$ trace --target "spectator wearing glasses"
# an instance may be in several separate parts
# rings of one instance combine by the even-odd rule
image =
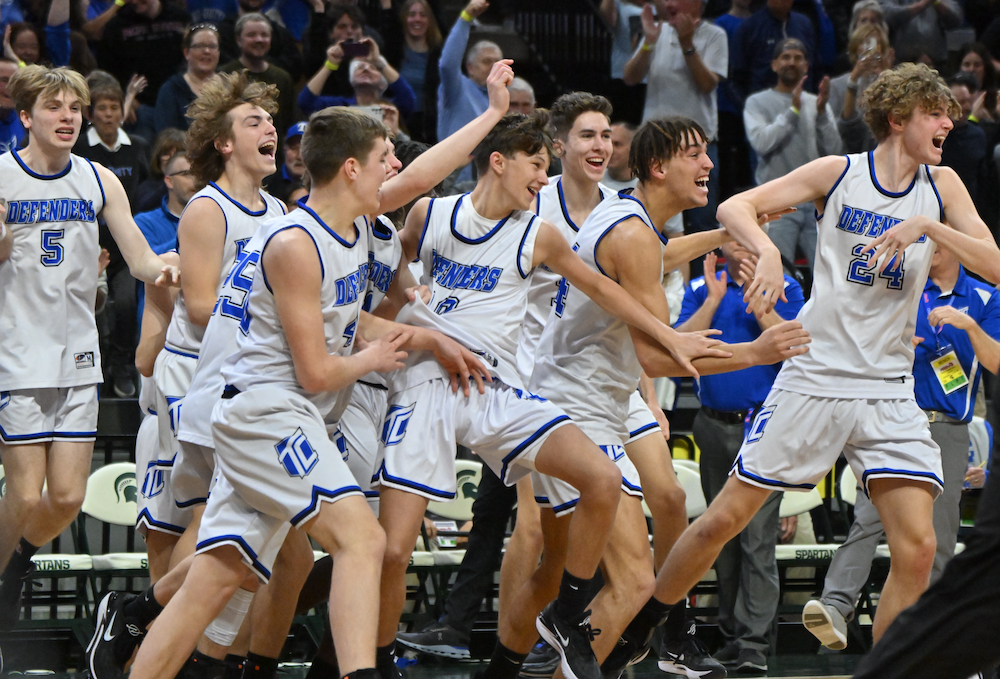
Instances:
[[[156,136],[150,158],[150,177],[139,185],[137,192],[137,201],[133,208],[137,214],[158,208],[162,200],[167,194],[166,187],[163,180],[166,172],[164,168],[168,161],[179,151],[186,150],[186,140],[184,132],[175,128],[167,128]]]
[[[220,59],[218,30],[211,24],[196,24],[185,32],[182,42],[182,54],[187,63],[187,69],[170,77],[162,86],[156,99],[155,126],[157,133],[169,127],[185,130],[190,126],[190,120],[184,115],[188,105],[195,100],[206,82],[215,74]]]

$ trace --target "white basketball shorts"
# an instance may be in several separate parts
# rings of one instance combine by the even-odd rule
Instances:
[[[44,388],[0,392],[0,440],[7,445],[32,444],[56,441],[91,442],[96,438],[98,411],[98,389],[96,385]]]

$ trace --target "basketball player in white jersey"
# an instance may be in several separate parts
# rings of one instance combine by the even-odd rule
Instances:
[[[245,303],[238,350],[221,369],[229,385],[213,416],[218,470],[199,535],[198,551],[182,588],[166,607],[140,651],[132,673],[139,679],[174,676],[183,656],[249,573],[266,582],[277,550],[290,523],[312,535],[335,559],[331,592],[340,605],[330,611],[341,670],[351,677],[374,677],[378,569],[385,539],[341,456],[340,446],[327,436],[322,414],[344,406],[352,382],[373,369],[387,371],[400,365],[402,346],[433,351],[465,379],[485,372],[473,355],[442,335],[422,329],[406,329],[361,312],[367,285],[369,232],[356,227],[356,217],[379,211],[378,191],[387,173],[387,128],[368,116],[350,109],[328,109],[313,115],[302,141],[302,155],[314,186],[309,198],[294,214],[265,223],[247,246],[246,266],[256,269]],[[359,352],[351,353],[357,334],[371,343]]]
[[[583,616],[587,584],[594,575],[614,513],[621,478],[611,461],[592,445],[558,408],[524,391],[515,363],[516,342],[522,320],[531,270],[542,264],[572,280],[617,313],[641,327],[665,346],[673,346],[688,366],[695,355],[722,355],[706,337],[678,335],[652,317],[612,282],[586,268],[556,228],[527,211],[539,189],[546,184],[550,141],[541,120],[508,114],[476,149],[475,157],[481,178],[472,194],[416,203],[401,235],[406,256],[422,262],[424,277],[433,281],[430,305],[415,301],[399,317],[407,322],[439,328],[483,357],[498,380],[470,404],[452,399],[438,367],[418,355],[409,360],[407,369],[390,377],[389,401],[376,480],[381,486],[380,521],[387,531],[379,629],[379,669],[391,677],[392,650],[405,591],[403,576],[429,498],[452,499],[455,492],[454,453],[456,442],[472,448],[509,486],[534,468],[562,477],[582,491],[571,526],[553,633],[572,639],[568,648],[560,647],[567,667],[589,677],[599,672],[590,649],[589,627]],[[494,654],[498,666],[516,672],[526,652],[499,644]],[[530,627],[537,611],[514,601],[513,607]]]
[[[0,156],[0,171],[7,208],[4,224],[0,226],[0,285],[5,291],[0,306],[0,327],[4,328],[0,376],[0,453],[5,468],[7,491],[0,503],[0,566],[5,566],[0,587],[0,629],[10,629],[18,618],[23,579],[32,572],[31,555],[70,525],[81,505],[90,468],[98,414],[97,386],[102,380],[98,337],[94,314],[98,273],[98,215],[104,218],[135,278],[160,285],[178,282],[178,270],[154,255],[132,218],[128,199],[117,176],[102,166],[70,153],[82,125],[82,108],[90,102],[85,79],[70,69],[27,66],[12,76],[8,88],[23,126],[30,133],[27,147]]]
[[[813,295],[798,317],[813,338],[809,353],[786,361],[746,438],[726,486],[703,515],[688,528],[672,550],[643,613],[649,612],[647,624],[629,627],[641,640],[658,612],[677,602],[705,574],[723,545],[742,530],[773,490],[809,490],[828,472],[843,449],[885,524],[892,562],[872,629],[876,642],[896,615],[916,600],[927,585],[935,548],[931,505],[941,486],[940,451],[930,438],[927,418],[915,404],[911,374],[916,310],[936,244],[953,252],[965,266],[991,281],[1000,281],[1000,251],[957,175],[949,168],[937,166],[958,105],[942,78],[924,65],[905,64],[882,73],[863,95],[862,110],[879,143],[873,153],[817,159],[781,178],[731,198],[719,208],[719,219],[737,240],[760,258],[747,298],[757,311],[770,310],[782,289],[779,253],[753,219],[757,213],[815,200],[820,215]],[[821,636],[830,619],[818,611],[804,623]]]

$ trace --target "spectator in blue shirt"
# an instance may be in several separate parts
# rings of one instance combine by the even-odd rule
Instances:
[[[938,543],[931,574],[932,583],[940,577],[945,565],[954,554],[960,520],[959,504],[964,483],[968,477],[980,485],[984,479],[981,469],[969,467],[969,423],[972,419],[983,367],[997,375],[1000,361],[1000,293],[995,289],[968,276],[952,253],[937,246],[919,307],[915,331],[914,390],[917,403],[928,415],[931,436],[941,449],[944,490],[934,503],[933,525]],[[826,621],[820,628],[809,627],[818,636],[825,634],[829,648],[844,648],[846,644],[846,621],[853,618],[858,594],[867,582],[872,558],[884,532],[876,510],[864,492],[859,488],[855,509],[855,520],[844,543],[837,551],[830,565],[821,599],[806,605]],[[951,372],[940,372],[942,362],[955,365]]]
[[[441,82],[438,92],[438,110],[437,131],[438,139],[445,139],[485,111],[489,104],[486,82],[493,64],[504,58],[500,47],[493,42],[485,40],[475,43],[465,57],[464,62],[468,75],[462,74],[462,65],[471,29],[471,22],[489,7],[487,0],[472,0],[465,8],[449,33],[442,50],[439,66]],[[458,182],[472,179],[471,165],[467,165],[459,174]]]
[[[731,52],[731,62],[735,70],[731,71],[730,77],[740,96],[745,99],[751,94],[774,86],[777,79],[771,68],[771,61],[775,45],[783,39],[792,37],[801,40],[807,49],[806,57],[811,64],[815,63],[814,57],[816,41],[812,23],[807,17],[791,10],[793,0],[767,0],[767,5],[747,19],[738,30],[735,51]]]
[[[177,230],[180,216],[187,203],[196,191],[195,181],[190,170],[190,164],[184,150],[179,150],[163,166],[164,175],[163,182],[166,186],[167,194],[158,208],[135,215],[134,220],[155,254],[160,254],[177,249]],[[144,303],[144,284],[137,282],[137,320],[141,324]]]
[[[7,84],[10,78],[18,69],[17,63],[9,59],[0,57],[0,154],[19,147],[26,136],[26,133],[14,108],[13,100],[7,92]]]
[[[715,563],[719,595],[719,625],[725,644],[714,656],[721,664],[738,672],[767,671],[767,655],[773,643],[773,623],[779,598],[779,584],[775,553],[778,534],[781,493],[774,493],[740,535],[723,548]],[[702,404],[692,427],[695,442],[701,451],[702,486],[707,500],[711,502],[724,486],[742,443],[746,424],[765,399],[780,368],[780,363],[714,375],[703,375],[696,383],[698,397]],[[740,265],[751,256],[739,243],[732,242],[721,247],[727,262],[725,271],[716,274],[717,257],[711,252],[705,259],[705,276],[693,280],[685,293],[677,327],[678,331],[721,330],[720,340],[728,343],[752,341],[774,324],[795,318],[805,302],[801,288],[794,279],[785,275],[785,302],[779,301],[772,312],[761,316],[748,314],[741,285]]]

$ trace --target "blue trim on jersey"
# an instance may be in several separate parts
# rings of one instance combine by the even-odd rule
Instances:
[[[931,186],[933,190],[939,206],[940,217],[938,221],[944,222],[944,212],[943,203],[935,183],[931,175],[930,168],[928,165],[924,165],[924,168]]]
[[[666,245],[669,239],[655,226],[644,205],[641,201],[625,191],[630,191],[633,189],[628,189],[619,192],[618,197],[631,200],[640,206],[646,219],[644,221],[651,226],[664,244]]]
[[[533,216],[529,222],[528,226],[525,230],[519,245],[517,255],[516,261],[518,272],[522,279],[526,279],[530,274],[531,270],[525,272],[521,267],[521,259],[524,245],[527,238],[535,221],[539,217]]]
[[[269,284],[264,266],[263,259],[264,251],[272,238],[278,234],[286,230],[293,229],[301,229],[310,237],[316,249],[321,269],[321,281],[325,279],[325,269],[319,247],[315,239],[312,235],[304,226],[295,224],[283,227],[271,234],[261,249],[261,254],[258,263],[258,268],[262,275],[264,283],[268,290],[273,296],[273,290]]]
[[[543,425],[514,449],[511,453],[504,457],[500,477],[501,481],[505,481],[509,464],[522,454],[527,448],[557,425],[563,422],[571,421],[567,415],[560,415]]]
[[[846,167],[829,190],[824,198],[824,209],[834,191],[839,185],[846,175],[850,168],[851,164],[850,157],[845,155],[844,158],[846,159],[847,163]],[[817,212],[817,221],[823,216]]]
[[[20,157],[16,149],[12,149],[11,152],[16,161],[27,174],[35,179],[46,180],[52,180],[61,178],[67,175],[72,170],[72,156],[70,159],[66,167],[58,173],[53,175],[43,175],[35,172],[26,165]]]
[[[466,193],[462,195],[456,202],[451,218],[450,229],[453,235],[460,241],[466,244],[473,245],[484,243],[495,235],[511,217],[514,213],[512,212],[497,223],[493,229],[483,236],[475,239],[466,237],[457,231],[456,226],[458,212],[463,200],[471,194]]]
[[[453,500],[456,496],[456,492],[450,492],[437,489],[411,481],[390,475],[386,470],[384,460],[382,466],[373,478],[373,481],[378,479],[417,490],[447,500]]]
[[[891,478],[900,476],[911,477],[921,481],[932,480],[943,490],[943,481],[936,475],[931,472],[921,472],[909,470],[886,468],[865,470],[862,476],[862,484],[867,495],[868,491],[867,485],[869,477],[873,475],[877,478],[883,476]]]
[[[772,479],[768,479],[748,472],[744,469],[742,462],[742,457],[738,457],[736,461],[737,473],[742,476],[762,484],[778,488],[782,488],[811,490],[815,488],[815,484],[791,484]]]
[[[170,353],[189,358],[198,359],[200,354],[196,353],[192,353],[179,350],[171,347],[165,344],[163,348],[166,351]]]
[[[295,527],[309,518],[317,511],[321,499],[331,502],[346,496],[355,495],[364,495],[362,490],[358,485],[347,486],[333,490],[322,488],[314,485],[312,488],[312,499],[310,505],[305,509],[290,519],[291,525]]]
[[[225,211],[223,207],[215,197],[210,195],[196,195],[183,207],[181,218],[183,218],[185,211],[198,199],[206,199],[210,200],[217,205],[222,213],[224,221],[224,240],[228,238],[228,219]],[[179,253],[179,244],[178,247],[173,250]]]
[[[431,215],[435,199],[431,198],[427,207],[427,211],[421,233],[418,241],[418,245],[414,262],[420,262],[420,254]]]
[[[391,241],[392,237],[392,229],[386,225],[377,217],[375,220],[369,223],[372,234],[377,238],[384,241]]]
[[[260,563],[258,559],[258,555],[251,549],[243,537],[236,535],[224,535],[213,537],[197,543],[196,550],[199,551],[218,545],[228,543],[233,545],[247,557],[251,562],[251,568],[269,580],[271,576],[271,572]]]
[[[653,430],[660,428],[660,425],[656,422],[652,422],[637,429],[629,433],[630,439],[640,434]]]
[[[616,221],[607,228],[597,239],[594,246],[594,262],[600,272],[610,279],[611,277],[604,271],[599,262],[597,256],[597,250],[603,238],[607,236],[609,232],[619,224],[634,217],[638,217],[638,215],[630,214]]]
[[[213,181],[211,181],[207,184],[215,189],[243,212],[252,217],[260,217],[267,213],[267,201],[262,192],[258,190],[258,193],[264,203],[264,208],[259,211],[254,211],[250,209],[230,196]]]
[[[189,507],[201,504],[206,504],[209,497],[204,497],[202,498],[195,498],[191,500],[186,501],[182,501],[175,499],[174,504],[180,509],[185,509]]]
[[[97,170],[93,162],[85,158],[85,159],[90,166],[93,171],[95,175],[96,180],[100,189],[102,197],[102,211],[106,204],[106,197],[104,189]]]
[[[306,213],[311,215],[316,221],[320,225],[342,245],[351,250],[360,240],[360,231],[352,221],[352,225],[355,231],[355,239],[353,243],[348,242],[327,225],[318,215],[313,209],[306,206],[304,202],[300,201],[299,205]]]
[[[138,513],[136,524],[137,528],[144,520],[149,528],[157,529],[167,529],[162,532],[175,533],[180,536],[185,531],[185,527],[178,526],[164,522],[155,520],[149,512],[148,508],[144,508]]]
[[[903,192],[897,193],[891,192],[883,188],[878,181],[874,168],[873,151],[868,151],[868,157],[869,173],[875,187],[879,192],[888,197],[893,198],[899,198],[905,196],[912,190],[915,185],[917,177],[919,173],[919,168],[915,173],[910,184]]]
[[[557,189],[561,211],[566,222],[574,232],[578,232],[579,228],[573,221],[570,216],[568,211],[562,187],[562,177],[557,182]]]

